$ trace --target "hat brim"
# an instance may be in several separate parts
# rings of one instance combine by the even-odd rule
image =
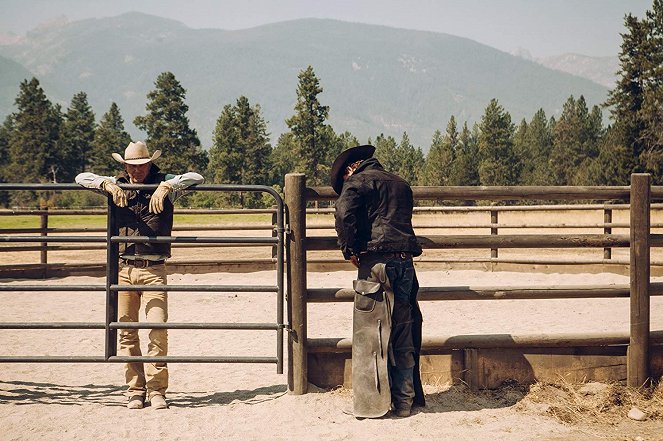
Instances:
[[[112,157],[117,161],[123,164],[138,165],[145,164],[154,160],[161,156],[161,150],[156,150],[151,157],[147,158],[127,159],[125,160],[120,154],[116,153],[112,153]]]
[[[332,166],[330,176],[330,183],[335,192],[340,195],[343,185],[343,177],[346,166],[359,160],[364,160],[372,157],[375,151],[375,147],[371,145],[363,145],[359,146],[356,146],[341,152],[335,160]]]

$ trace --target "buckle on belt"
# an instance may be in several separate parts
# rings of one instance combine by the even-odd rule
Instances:
[[[122,259],[125,264],[128,265],[132,266],[136,268],[145,268],[149,267],[152,262],[146,259]]]

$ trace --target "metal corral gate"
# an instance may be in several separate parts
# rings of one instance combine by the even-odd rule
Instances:
[[[276,210],[275,237],[227,237],[119,236],[115,213],[116,207],[108,197],[107,236],[20,236],[0,235],[0,242],[16,242],[105,243],[107,248],[106,285],[0,285],[0,291],[106,291],[106,320],[102,323],[76,322],[35,322],[31,323],[17,322],[0,322],[0,329],[105,329],[105,352],[103,356],[10,356],[0,355],[0,362],[60,363],[99,362],[144,362],[231,363],[275,363],[279,374],[283,373],[283,329],[287,327],[283,322],[284,288],[284,204],[279,194],[272,187],[255,185],[198,185],[186,190],[224,192],[257,192],[270,194],[275,200]],[[262,244],[276,247],[276,285],[155,285],[118,285],[119,243],[171,243]],[[130,323],[117,321],[117,302],[118,290],[142,291],[148,289],[153,291],[240,292],[276,293],[276,320],[272,323]],[[276,331],[276,357],[240,356],[165,356],[161,357],[139,356],[117,356],[117,329],[152,329],[156,328],[177,329],[257,330]],[[85,190],[77,184],[0,184],[0,191],[42,191]],[[157,184],[145,185],[127,184],[120,186],[125,189],[156,189]]]

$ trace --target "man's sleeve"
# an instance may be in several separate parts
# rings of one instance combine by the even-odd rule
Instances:
[[[170,174],[166,175],[165,181],[172,185],[173,191],[169,195],[171,202],[173,202],[182,195],[186,193],[184,190],[193,185],[201,184],[204,182],[204,178],[200,174],[193,172],[188,172],[181,175],[172,175]]]
[[[101,186],[104,181],[111,181],[112,183],[116,183],[115,177],[101,176],[91,173],[87,172],[78,174],[75,178],[75,182],[83,187],[95,190],[99,190],[99,192],[104,193]]]
[[[335,227],[338,237],[338,243],[345,259],[349,260],[352,255],[358,255],[360,251],[360,245],[357,241],[358,223],[358,210],[363,206],[362,197],[357,187],[350,185],[346,182],[340,196],[336,202],[335,211]]]

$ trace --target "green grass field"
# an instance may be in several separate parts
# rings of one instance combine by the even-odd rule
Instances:
[[[208,215],[190,215],[176,214],[174,221],[176,225],[213,225],[217,224],[221,225],[250,223],[251,224],[269,224],[271,221],[271,214],[248,214],[244,215],[238,214]],[[53,215],[48,217],[48,226],[51,228],[100,228],[106,225],[106,215]],[[29,228],[38,228],[40,225],[40,216],[18,215],[16,216],[0,216],[0,229]]]

